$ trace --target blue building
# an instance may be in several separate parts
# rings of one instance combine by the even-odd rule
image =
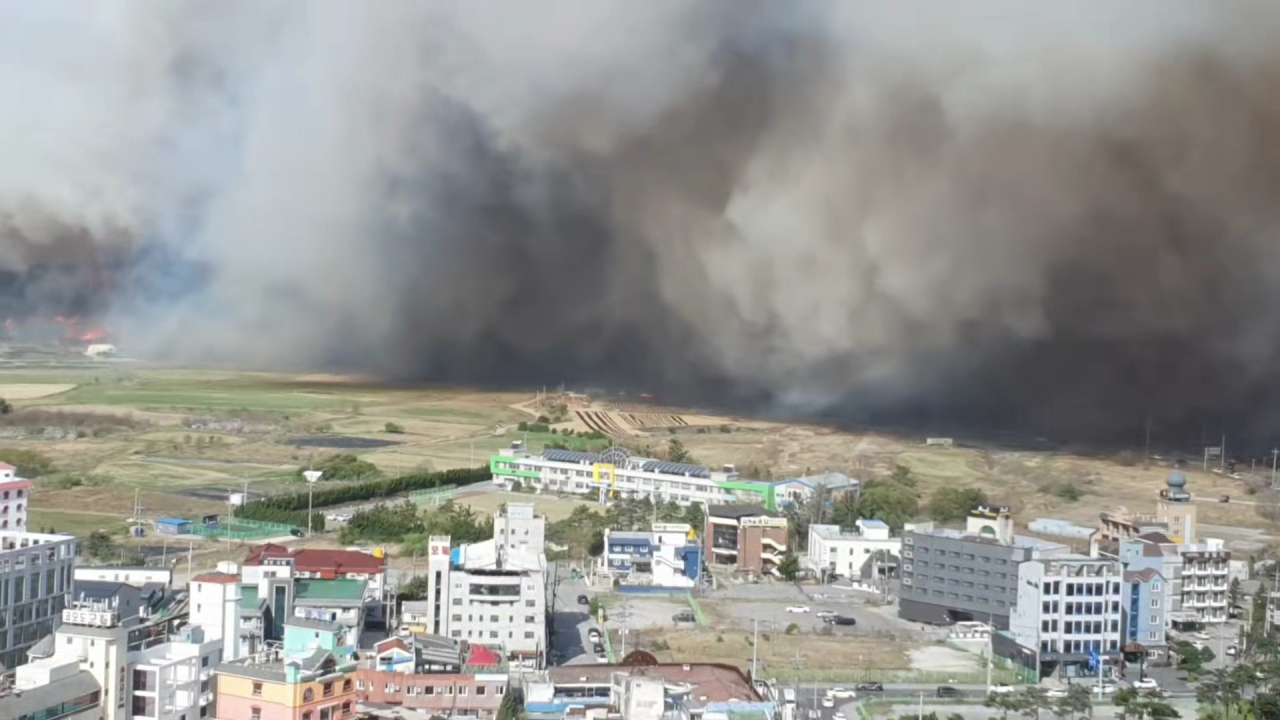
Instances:
[[[1135,659],[1145,656],[1147,661],[1161,663],[1168,659],[1168,649],[1165,630],[1167,622],[1166,603],[1167,584],[1165,578],[1153,568],[1148,567],[1140,570],[1128,570],[1123,574],[1125,600],[1124,607],[1124,650],[1127,657]]]
[[[602,570],[624,585],[682,588],[695,587],[701,574],[702,563],[702,547],[696,540],[689,525],[682,523],[655,523],[649,532],[605,531],[605,551]]]

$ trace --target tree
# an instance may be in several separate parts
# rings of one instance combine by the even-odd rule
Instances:
[[[792,553],[788,552],[778,565],[778,572],[784,579],[790,582],[794,582],[799,575],[800,567],[799,559]]]
[[[1092,703],[1090,686],[1083,684],[1077,683],[1069,686],[1065,697],[1058,698],[1054,704],[1053,713],[1059,717],[1066,716],[1074,719],[1078,715],[1092,716]]]
[[[1239,605],[1242,594],[1241,584],[1239,578],[1233,578],[1228,589],[1228,601],[1230,610],[1233,610]]]
[[[110,534],[103,530],[96,530],[91,533],[82,547],[83,553],[92,559],[101,561],[110,559],[114,553],[116,544]]]
[[[393,422],[386,422],[383,430],[387,433],[396,434],[402,434],[405,432],[404,427]]]
[[[697,531],[701,532],[705,524],[705,514],[702,506],[697,503],[692,503],[683,509],[683,514],[682,521],[688,524]]]
[[[9,402],[5,398],[0,398],[0,415],[7,415],[13,413],[13,408]]]
[[[912,487],[894,483],[873,481],[865,488],[856,504],[858,517],[882,520],[893,528],[898,530],[908,521],[914,518],[919,513],[919,503],[917,493]]]
[[[1018,708],[1023,716],[1039,720],[1041,710],[1053,710],[1053,701],[1048,697],[1047,689],[1037,685],[1024,688],[1018,695]]]
[[[1181,716],[1178,712],[1164,700],[1163,694],[1157,691],[1152,691],[1141,693],[1131,687],[1124,687],[1117,691],[1113,697],[1113,704],[1118,708],[1116,716],[1122,720],[1173,720]]]
[[[1007,720],[1009,712],[1020,712],[1024,705],[1021,697],[1013,693],[989,693],[983,703],[986,707],[998,710],[1001,714],[1001,718]]]
[[[668,458],[671,462],[682,463],[689,463],[693,461],[690,454],[678,438],[673,437],[669,440],[668,447]]]
[[[890,482],[915,489],[917,483],[909,466],[900,465],[896,465],[889,478]]]
[[[940,522],[946,522],[966,519],[975,507],[986,504],[987,500],[985,493],[978,489],[943,486],[935,490],[926,504],[925,513],[932,518]]]
[[[513,685],[507,689],[496,715],[496,720],[524,720],[526,716],[524,710],[524,702],[521,688],[517,685]]]

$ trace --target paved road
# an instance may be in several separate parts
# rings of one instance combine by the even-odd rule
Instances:
[[[554,596],[549,599],[548,611],[551,615],[552,628],[550,646],[554,657],[559,659],[554,664],[572,665],[597,663],[586,633],[594,624],[589,616],[587,606],[577,603],[579,595],[591,595],[584,581],[570,578],[568,566],[553,562],[551,570],[552,585],[555,589]]]

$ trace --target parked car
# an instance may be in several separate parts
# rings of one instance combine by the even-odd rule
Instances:
[[[682,611],[674,614],[672,617],[673,622],[678,623],[689,623],[696,622],[696,617],[692,611]]]
[[[587,595],[583,594],[577,597],[577,603],[580,605],[589,605],[590,601]]]
[[[605,664],[609,662],[608,658],[602,655],[596,656],[596,663]]]
[[[1117,690],[1116,685],[1108,683],[1106,684],[1098,685],[1096,684],[1092,686],[1091,692],[1096,695],[1107,695],[1114,694]]]
[[[883,692],[884,688],[882,683],[878,682],[871,682],[867,683],[861,683],[856,685],[855,688],[857,691],[878,692]]]
[[[1046,697],[1054,699],[1064,698],[1068,696],[1068,692],[1066,688],[1054,687],[1056,688],[1051,688],[1046,691]]]
[[[821,703],[822,707],[827,708],[833,708],[835,704],[835,700],[832,696],[828,695],[824,695],[821,699]]]
[[[833,720],[846,720],[846,715],[842,712],[838,711],[833,714]]]
[[[1234,644],[1227,646],[1225,653],[1226,655],[1232,657],[1236,656],[1239,652],[1238,646]]]
[[[1201,631],[1194,633],[1193,637],[1200,640],[1207,641],[1212,639],[1212,635],[1205,631]]]
[[[817,612],[816,611],[815,616],[821,618],[827,618],[836,617],[837,613],[833,611],[829,610],[821,610]]]
[[[601,631],[597,628],[594,627],[589,629],[587,635],[590,642],[597,643],[601,642],[602,636]]]
[[[305,532],[300,529],[295,527],[290,529],[290,534],[295,537],[301,538],[305,536]]]
[[[839,687],[833,688],[827,691],[828,696],[839,699],[851,699],[856,698],[856,693],[852,690]]]
[[[854,618],[841,616],[837,616],[831,617],[822,618],[824,622],[830,625],[851,626],[856,625],[856,621]]]
[[[938,686],[935,692],[935,696],[939,698],[958,698],[963,697],[963,693],[957,688],[950,686]]]
[[[1148,690],[1157,691],[1160,689],[1158,683],[1153,679],[1148,677],[1137,680],[1132,683],[1132,687],[1137,690]]]
[[[1010,694],[1015,692],[1015,688],[1013,686],[1005,684],[998,684],[990,686],[989,690],[989,694],[998,694],[996,695]]]
[[[787,613],[807,613],[812,612],[808,605],[792,605],[785,608]]]

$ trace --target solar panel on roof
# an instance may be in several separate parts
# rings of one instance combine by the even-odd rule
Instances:
[[[546,449],[543,454],[543,458],[548,461],[574,463],[592,463],[599,462],[600,455],[585,452],[557,449]]]
[[[693,477],[706,478],[710,476],[710,470],[704,466],[685,463],[679,463],[657,460],[651,460],[642,466],[642,471],[676,475],[685,475]]]

